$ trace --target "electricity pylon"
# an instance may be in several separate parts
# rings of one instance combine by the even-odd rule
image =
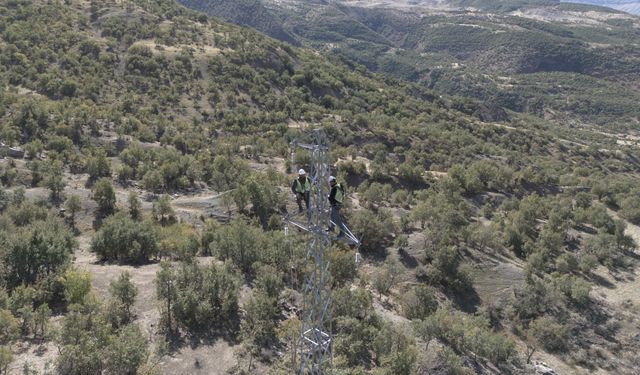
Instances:
[[[300,368],[295,370],[301,375],[331,374],[332,364],[332,342],[330,308],[331,303],[329,261],[327,257],[332,241],[331,236],[326,230],[330,222],[329,209],[327,198],[329,192],[328,179],[330,175],[329,168],[329,143],[325,134],[322,130],[317,129],[309,134],[311,143],[292,142],[292,146],[308,150],[311,154],[310,174],[312,183],[310,198],[309,211],[304,213],[304,219],[298,220],[285,216],[285,232],[289,225],[294,225],[310,234],[310,238],[307,244],[305,263],[307,271],[303,300],[300,360]]]

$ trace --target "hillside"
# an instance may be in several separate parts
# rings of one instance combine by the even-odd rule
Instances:
[[[570,2],[589,4],[601,6],[608,7],[636,15],[640,15],[640,2],[633,0],[583,0],[579,1],[572,1]]]
[[[640,34],[640,19],[605,8],[547,1],[497,2],[448,1],[394,2],[338,1],[314,4],[304,1],[281,2],[262,0],[261,5],[269,10],[264,17],[273,17],[298,43],[337,54],[358,62],[375,71],[384,72],[438,91],[475,100],[512,111],[531,114],[561,123],[572,122],[619,128],[638,121],[637,102],[639,98]],[[229,4],[225,10],[197,0],[184,0],[184,5],[233,21],[232,15],[243,13]],[[244,23],[278,38],[258,24]],[[558,101],[550,91],[561,90],[563,98]],[[531,85],[543,81],[543,86]]]
[[[606,77],[568,71],[511,73],[513,90],[527,96],[533,85],[548,107],[572,104],[553,79],[593,88],[571,108],[553,116],[450,95],[429,88],[421,78],[413,82],[375,73],[343,56],[297,47],[185,8],[169,0],[87,1],[11,0],[0,5],[0,284],[0,373],[77,374],[288,374],[295,363],[304,288],[306,235],[293,231],[285,236],[281,216],[298,210],[289,189],[295,170],[310,167],[307,152],[290,153],[289,141],[321,126],[331,141],[331,171],[348,189],[344,213],[351,229],[364,240],[358,250],[337,241],[330,250],[334,368],[342,374],[541,374],[548,366],[561,374],[637,374],[640,368],[637,358],[640,317],[634,292],[638,278],[640,135],[634,122],[616,131],[582,119],[593,115],[582,103],[598,95],[604,114],[621,122],[637,118],[632,86],[617,108],[606,106],[620,91],[620,77],[633,77],[634,50]],[[341,6],[362,21],[359,36],[373,45],[394,45],[392,35],[363,24],[375,14],[419,22],[402,12]],[[254,22],[267,4],[243,3],[257,14],[243,19]],[[444,60],[455,58],[444,42],[435,53]],[[266,18],[260,21],[292,36],[299,35]],[[484,59],[456,56],[476,69]],[[505,12],[496,1],[486,5]],[[326,24],[339,32],[340,22]],[[610,40],[625,39],[613,31]],[[355,250],[363,260],[355,265]],[[461,81],[460,92],[471,86]]]

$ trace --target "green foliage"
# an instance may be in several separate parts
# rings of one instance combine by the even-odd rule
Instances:
[[[541,279],[534,277],[526,280],[526,282],[522,290],[516,290],[515,295],[515,300],[512,305],[514,309],[514,312],[519,319],[524,320],[534,318],[540,316],[551,308],[553,302],[552,298],[552,294],[547,285]]]
[[[464,361],[454,351],[449,348],[444,348],[439,352],[439,356],[445,367],[448,375],[467,375],[471,374],[471,370],[464,365]]]
[[[431,262],[422,269],[417,276],[422,279],[433,285],[441,284],[455,290],[461,290],[467,288],[471,285],[471,280],[469,275],[465,270],[460,267],[461,259],[458,248],[451,246],[439,250],[432,254]]]
[[[640,198],[636,196],[631,196],[626,198],[621,202],[621,206],[620,215],[632,223],[637,225],[640,224]]]
[[[267,174],[261,174],[249,177],[233,192],[235,199],[236,206],[242,209],[246,206],[246,203],[250,203],[253,211],[260,220],[264,228],[269,218],[278,209],[283,205],[284,199],[282,193],[274,187],[279,183],[272,178]]]
[[[420,285],[411,289],[402,296],[402,305],[404,316],[411,320],[418,319],[424,319],[436,310],[438,305],[433,289],[427,286]]]
[[[11,363],[13,360],[13,354],[9,347],[4,346],[0,346],[0,373],[4,373],[5,375],[8,371],[8,368]]]
[[[117,279],[110,282],[109,289],[113,299],[115,307],[121,312],[118,316],[123,316],[120,320],[120,324],[127,324],[132,320],[133,316],[131,309],[133,307],[138,291],[136,287],[131,280],[131,276],[129,272],[125,271]]]
[[[129,213],[132,219],[138,221],[142,219],[142,205],[136,193],[134,192],[130,192],[128,197]]]
[[[158,234],[156,229],[152,223],[148,221],[141,222],[132,220],[129,216],[124,213],[119,213],[105,219],[102,226],[92,239],[91,244],[91,251],[96,253],[103,260],[130,263],[138,264],[146,262],[152,257],[158,255]]]
[[[277,299],[266,294],[265,292],[259,291],[248,302],[246,306],[246,315],[241,328],[243,336],[257,345],[262,346],[274,341],[276,336],[276,323],[275,318],[278,312]]]
[[[461,312],[452,310],[450,306],[438,309],[435,313],[428,317],[424,321],[415,323],[420,335],[426,339],[436,337],[445,342],[455,350],[463,352],[470,351],[476,356],[484,357],[497,365],[503,364],[516,354],[516,348],[513,340],[490,328],[489,322],[481,316],[471,316]]]
[[[388,233],[393,231],[393,225],[381,215],[377,215],[369,211],[356,211],[350,217],[348,223],[349,226],[354,235],[359,236],[362,240],[362,251],[375,252],[380,251],[384,243],[385,237]]]
[[[600,233],[584,242],[584,252],[594,256],[602,263],[609,267],[619,266],[622,261],[621,256],[622,250],[615,236],[607,233]]]
[[[72,269],[68,269],[64,274],[62,283],[64,287],[65,298],[69,304],[82,304],[85,298],[91,290],[91,273],[80,271]]]
[[[243,272],[248,272],[252,269],[252,265],[258,260],[263,247],[264,236],[262,231],[240,219],[236,219],[226,226],[221,226],[215,234],[215,239],[209,244],[211,252],[222,260],[229,260],[239,267]]]
[[[125,326],[118,332],[113,332],[107,323],[97,305],[88,305],[79,310],[73,310],[64,318],[59,339],[61,350],[56,362],[57,372],[68,374],[75,374],[98,373],[103,371],[107,373],[134,373],[147,359],[147,340],[138,326],[132,325]]]
[[[164,326],[172,333],[173,321],[180,327],[191,333],[205,333],[217,328],[232,328],[236,323],[238,312],[238,301],[240,281],[237,271],[227,262],[224,266],[208,265],[200,265],[194,262],[187,262],[175,268],[164,262],[156,278],[156,285],[158,298],[161,302]]]
[[[141,330],[137,325],[128,325],[121,330],[110,345],[106,348],[105,352],[104,365],[106,372],[117,374],[135,373],[140,366],[145,363],[148,355],[147,343],[147,339]]]
[[[165,194],[161,196],[158,200],[153,203],[152,210],[153,215],[156,220],[164,225],[175,221],[175,213],[171,205],[171,197]]]
[[[564,352],[567,348],[569,336],[569,329],[552,317],[547,316],[543,316],[531,322],[529,329],[530,335],[546,350],[550,352]]]
[[[14,211],[17,227],[10,225],[4,230],[0,231],[0,241],[2,245],[0,274],[5,284],[11,289],[21,284],[32,284],[42,279],[56,274],[67,266],[70,260],[72,252],[77,245],[70,231],[58,219],[46,216],[46,211],[42,211],[43,217],[37,210],[32,211],[35,207],[26,204]],[[30,215],[41,216],[27,219],[20,212],[30,212]],[[10,211],[8,216],[13,216]]]
[[[116,204],[116,200],[115,191],[113,187],[110,179],[106,178],[100,178],[95,184],[92,189],[92,198],[97,202],[99,211],[104,215],[108,215],[114,212]]]
[[[19,331],[18,321],[17,320],[10,311],[2,309],[0,312],[0,345],[9,345],[18,337]]]
[[[107,178],[111,178],[111,165],[104,152],[99,152],[94,155],[87,158],[86,163],[86,170],[89,175],[90,181],[95,181],[103,177]]]
[[[356,270],[355,257],[353,252],[339,248],[333,247],[330,256],[330,262],[329,269],[334,282],[337,285],[343,285],[354,278],[356,274]]]
[[[413,339],[405,333],[388,325],[384,325],[376,337],[373,345],[378,365],[382,368],[380,372],[385,373],[403,375],[410,375],[415,373],[418,354]]]
[[[79,196],[74,194],[68,197],[65,203],[65,208],[67,212],[68,212],[70,216],[71,226],[75,228],[75,215],[82,209],[82,205]]]
[[[159,231],[158,249],[160,258],[180,259],[185,260],[192,259],[197,253],[199,247],[199,243],[197,234],[193,227],[187,224],[175,224],[167,226],[161,227]]]
[[[359,288],[352,291],[346,286],[341,288],[334,290],[332,294],[332,298],[333,302],[332,307],[332,317],[341,317],[358,318],[362,319],[370,317],[374,313],[372,305],[373,297],[369,291]]]
[[[57,201],[61,198],[61,194],[66,184],[64,181],[63,168],[63,164],[60,160],[50,161],[46,167],[46,174],[43,182],[46,187],[50,190],[50,197],[53,201]]]
[[[255,285],[259,292],[265,294],[269,298],[277,300],[284,286],[282,278],[282,273],[270,265],[261,265],[256,272],[256,276]]]

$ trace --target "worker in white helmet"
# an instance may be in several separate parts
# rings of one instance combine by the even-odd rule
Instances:
[[[306,175],[305,169],[300,169],[298,173],[298,178],[294,179],[291,188],[292,192],[295,194],[297,203],[299,208],[299,213],[303,212],[302,201],[304,201],[307,210],[309,210],[310,200],[311,181]]]

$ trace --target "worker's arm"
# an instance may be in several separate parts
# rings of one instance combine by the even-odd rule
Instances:
[[[296,180],[294,179],[291,186],[291,191],[295,194],[299,193],[296,190]]]

